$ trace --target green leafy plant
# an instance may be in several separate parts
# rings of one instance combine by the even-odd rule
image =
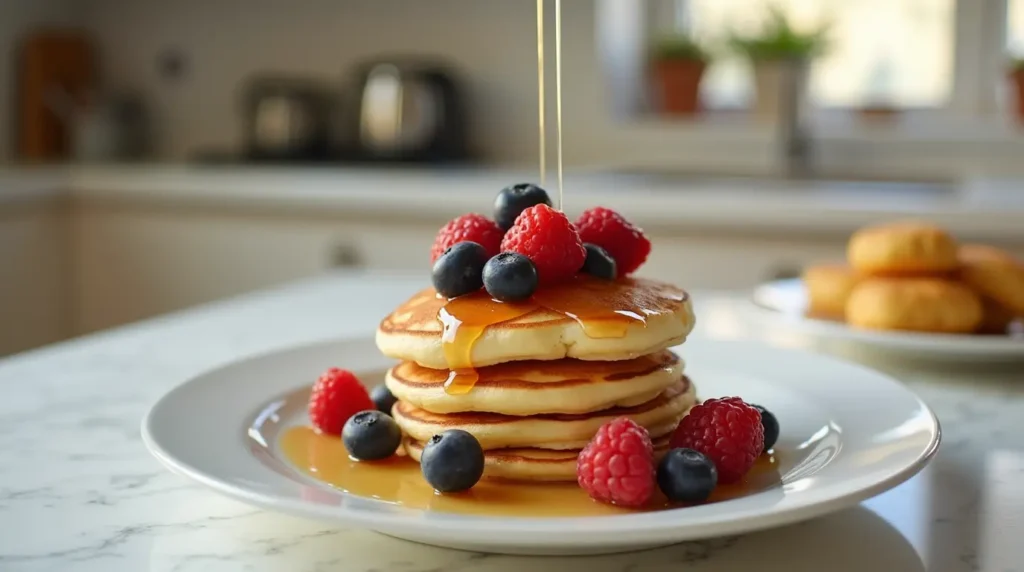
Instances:
[[[1014,72],[1024,72],[1024,58],[1011,58],[1009,65],[1009,69]]]
[[[652,57],[656,60],[661,61],[683,60],[692,61],[709,61],[711,57],[709,51],[698,42],[686,35],[678,34],[660,38],[654,45]]]
[[[745,55],[752,60],[776,60],[796,58],[811,58],[819,55],[826,50],[828,42],[828,26],[823,25],[814,30],[807,32],[796,31],[785,14],[778,6],[772,6],[769,10],[764,26],[759,34],[750,36],[732,34],[729,40],[730,46],[736,51]]]

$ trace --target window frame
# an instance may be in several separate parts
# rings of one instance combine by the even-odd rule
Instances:
[[[1024,130],[1012,120],[1010,106],[1005,104],[1007,49],[1007,0],[954,0],[954,34],[953,81],[946,105],[935,108],[904,108],[892,121],[868,122],[858,119],[856,108],[815,108],[811,114],[812,132],[821,153],[819,171],[857,172],[870,176],[908,176],[918,178],[932,174],[941,179],[961,178],[983,172],[1003,173],[1023,168],[1015,157],[1024,156]],[[770,128],[740,119],[735,111],[712,111],[692,120],[675,120],[651,113],[647,104],[645,75],[639,71],[633,75],[642,85],[634,90],[621,90],[622,81],[613,82],[621,92],[610,94],[617,121],[625,128],[633,127],[638,141],[646,130],[652,140],[665,141],[670,129],[679,155],[701,148],[702,156],[709,156],[705,143],[711,135],[719,144],[734,140],[750,149],[749,171],[777,171],[777,162],[764,158],[776,156],[777,139]],[[679,0],[648,0],[643,3],[643,41],[645,46],[653,34],[677,30]],[[687,169],[686,160],[672,161],[670,153],[660,153],[664,160],[643,158],[648,168]],[[731,157],[727,164],[737,164],[737,157]],[[617,0],[607,0],[604,4],[616,4]]]

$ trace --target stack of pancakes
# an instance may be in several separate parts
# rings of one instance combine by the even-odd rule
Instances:
[[[659,312],[628,323],[623,337],[589,337],[580,322],[562,313],[541,306],[520,317],[488,326],[472,346],[471,361],[479,378],[469,392],[455,395],[444,389],[450,374],[444,351],[443,328],[437,314],[447,302],[431,289],[420,292],[383,320],[377,332],[377,345],[384,354],[403,361],[387,372],[386,385],[398,400],[391,413],[405,434],[404,450],[418,461],[426,440],[448,429],[462,429],[474,435],[485,451],[485,477],[537,481],[575,481],[576,456],[605,422],[626,415],[649,430],[657,452],[665,453],[671,432],[696,401],[695,388],[684,374],[683,359],[667,349],[683,342],[695,323],[690,299],[680,290],[646,280],[619,280],[614,285],[624,296],[644,299],[672,290],[672,300],[661,299]]]

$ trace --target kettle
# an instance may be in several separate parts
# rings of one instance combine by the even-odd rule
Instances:
[[[395,60],[368,62],[357,70],[357,114],[354,139],[360,157],[365,160],[431,162],[459,161],[467,158],[467,128],[460,92],[452,73],[440,65],[423,62]]]

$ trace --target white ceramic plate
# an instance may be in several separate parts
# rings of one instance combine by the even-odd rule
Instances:
[[[1011,360],[1024,359],[1024,334],[1019,332],[1014,335],[962,335],[907,332],[890,332],[859,330],[840,322],[810,318],[804,315],[808,305],[806,291],[801,279],[787,279],[765,283],[755,289],[752,298],[754,305],[758,307],[765,318],[794,332],[818,338],[835,340],[864,345],[887,352],[931,359],[954,360],[970,359],[987,360]]]
[[[471,516],[411,509],[344,493],[303,476],[283,458],[274,439],[281,429],[308,422],[303,405],[309,384],[328,366],[343,366],[363,375],[367,384],[379,381],[368,377],[388,366],[370,339],[334,342],[289,349],[240,361],[194,378],[173,390],[155,404],[142,423],[143,438],[150,451],[170,469],[230,497],[265,508],[372,529],[385,534],[433,545],[490,552],[533,554],[605,553],[646,548],[694,539],[741,533],[796,522],[846,507],[900,484],[923,468],[939,446],[939,425],[930,410],[899,382],[877,372],[826,357],[747,342],[720,342],[692,339],[681,349],[687,360],[687,371],[703,397],[737,395],[770,408],[780,420],[782,432],[777,446],[781,485],[740,498],[696,507],[654,512],[583,518],[523,518]]]

